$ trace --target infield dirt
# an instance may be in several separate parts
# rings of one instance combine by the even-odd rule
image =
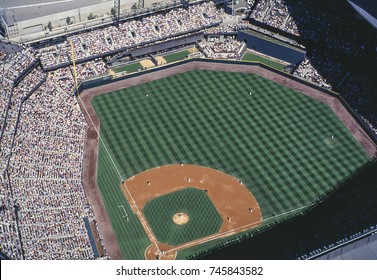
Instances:
[[[133,210],[141,222],[152,244],[162,251],[174,251],[197,245],[207,241],[235,234],[260,225],[262,221],[262,215],[257,201],[247,188],[236,178],[211,168],[186,164],[182,165],[178,164],[172,164],[151,169],[138,174],[128,179],[121,187]],[[161,243],[157,241],[144,216],[141,210],[148,201],[159,196],[187,188],[192,187],[205,191],[216,208],[222,218],[223,223],[218,233],[216,234],[177,246],[172,246]]]

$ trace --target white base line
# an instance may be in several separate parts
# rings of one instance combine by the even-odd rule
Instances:
[[[127,192],[133,203],[136,209],[139,220],[141,219],[141,222],[144,223],[143,228],[147,230],[148,231],[147,235],[150,234],[148,235],[152,238],[151,242],[155,245],[158,250],[160,250],[157,243],[157,240],[156,240],[154,235],[149,227],[149,225],[142,214],[141,214],[140,210],[137,205],[130,192],[126,184],[126,182],[125,182],[122,184]],[[144,226],[145,224],[145,228]]]
[[[108,150],[100,135],[100,134],[95,125],[87,109],[82,100],[80,95],[78,95],[77,98],[78,102],[82,103],[82,107],[85,111],[92,124],[94,129],[96,132],[98,136],[98,138],[104,147],[108,155],[118,174],[121,181],[123,181],[123,179],[118,168],[117,167]],[[159,248],[153,234],[152,234],[148,224],[144,219],[142,213],[141,215],[140,211],[127,186],[124,181],[124,188],[125,188],[135,207],[139,216],[145,224],[148,232],[147,235],[149,233],[153,240],[151,240],[152,242],[157,248],[159,251]],[[129,218],[127,221],[129,222]]]
[[[80,94],[79,96],[78,94],[77,99],[82,105],[82,107],[85,111],[92,124],[92,125],[98,136],[98,138],[101,143],[104,147],[112,163],[116,170],[121,181],[123,181],[122,175],[121,175],[119,170],[116,165],[107,148],[101,137],[99,132],[96,127],[87,109],[81,99]],[[98,148],[99,150],[99,146],[98,144]],[[93,109],[94,111],[94,108]]]

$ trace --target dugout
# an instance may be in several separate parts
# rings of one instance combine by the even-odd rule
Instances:
[[[264,54],[287,62],[291,64],[296,64],[305,59],[306,55],[306,51],[289,45],[279,41],[263,35],[256,32],[250,31],[238,31],[238,40],[245,42],[248,48]]]

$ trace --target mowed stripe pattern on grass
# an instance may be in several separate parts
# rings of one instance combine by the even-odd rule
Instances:
[[[144,250],[150,245],[150,241],[145,233],[141,224],[137,216],[133,212],[127,200],[124,196],[120,188],[121,180],[113,164],[102,143],[99,143],[98,168],[97,182],[114,232],[118,245],[124,259],[145,259],[144,254]]]
[[[308,205],[352,173],[356,168],[369,161],[368,155],[330,108],[316,100],[294,91],[254,74],[199,70],[195,70],[95,97],[92,102],[101,122],[100,134],[124,180],[144,170],[163,165],[181,162],[211,167],[229,174],[242,180],[256,198],[260,206],[264,219]],[[103,180],[101,189],[112,193],[120,186]],[[107,178],[108,174],[99,167],[98,174]],[[118,189],[116,194],[105,194],[109,196],[119,195]],[[99,154],[103,157],[103,151]]]
[[[215,206],[213,204],[207,193],[202,190],[189,187],[185,189],[160,196],[149,201],[143,208],[143,212],[151,227],[155,235],[157,240],[163,243],[175,246],[217,233],[222,225],[223,221]],[[174,214],[182,212],[189,216],[189,221],[183,225],[178,225],[174,223],[173,218]]]

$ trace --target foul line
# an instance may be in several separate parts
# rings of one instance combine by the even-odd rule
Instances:
[[[81,104],[90,120],[98,136],[98,138],[101,142],[105,149],[121,180],[129,196],[129,197],[137,210],[137,214],[139,218],[141,218],[142,221],[146,228],[148,232],[147,235],[149,234],[151,238],[151,241],[157,248],[159,251],[159,248],[153,234],[152,233],[149,227],[149,224],[145,221],[144,217],[141,213],[127,186],[123,180],[118,168],[117,167],[101,137],[94,123],[94,122],[89,113],[80,96],[78,94],[77,98]],[[76,88],[77,93],[78,93],[77,89]]]
[[[144,219],[144,217],[140,211],[139,207],[138,206],[132,196],[125,182],[124,181],[123,185],[127,192],[129,197],[132,201],[136,209],[136,214],[141,220],[141,221],[143,228],[147,230],[147,236],[148,234],[150,238],[149,238],[152,243],[157,247],[157,250],[160,250],[158,246],[157,240],[156,240],[154,235],[149,227],[149,226],[148,222]]]
[[[98,138],[104,147],[109,157],[117,172],[121,181],[123,181],[123,177],[122,177],[120,172],[115,163],[108,150],[99,133],[99,132],[96,127],[86,107],[83,103],[79,95],[78,94],[77,98],[80,102],[91,122],[98,136]]]
[[[98,136],[98,138],[104,147],[108,155],[118,174],[121,181],[123,182],[123,178],[113,159],[110,154],[97,129],[86,107],[82,101],[79,94],[78,89],[76,65],[75,61],[74,50],[72,40],[70,40],[71,49],[72,53],[73,66],[74,70],[74,74],[76,90],[77,98],[81,103],[93,126]]]

